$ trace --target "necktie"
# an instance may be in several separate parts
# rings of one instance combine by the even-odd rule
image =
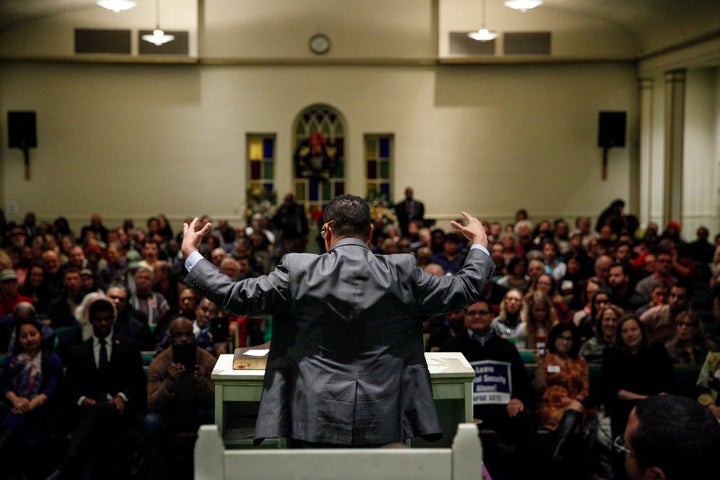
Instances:
[[[99,371],[104,373],[107,369],[108,365],[108,358],[106,346],[106,338],[102,338],[98,340],[100,344],[99,361]]]

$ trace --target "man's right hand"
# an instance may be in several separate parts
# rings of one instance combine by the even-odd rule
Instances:
[[[184,231],[181,249],[185,259],[192,253],[197,250],[202,241],[203,237],[209,232],[212,226],[209,222],[204,225],[198,230],[199,219],[196,217],[189,223],[184,223]]]
[[[451,221],[451,224],[454,229],[463,235],[474,244],[479,244],[486,248],[488,247],[488,238],[483,225],[479,220],[466,212],[462,211],[461,213],[467,221],[467,225],[465,226],[455,221]]]

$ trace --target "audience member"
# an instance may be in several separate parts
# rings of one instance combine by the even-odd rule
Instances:
[[[0,459],[2,459],[3,473],[11,478],[40,478],[49,472],[47,462],[51,457],[47,452],[51,420],[50,416],[51,403],[56,397],[63,372],[62,361],[48,349],[44,348],[41,325],[31,316],[20,320],[16,323],[13,353],[4,359],[2,371],[2,394],[10,407],[0,425]]]
[[[18,278],[15,271],[11,269],[5,269],[0,271],[0,315],[4,315],[11,314],[18,303],[23,302],[32,302],[32,299],[19,293],[18,284]]]
[[[699,405],[690,399],[674,395],[661,395],[648,398],[639,402],[629,415],[624,435],[616,439],[615,446],[624,455],[626,472],[629,480],[657,479],[664,480],[706,480],[715,477],[720,469],[720,458],[717,454],[720,448],[720,426],[710,414]]]
[[[633,312],[643,304],[644,300],[640,295],[636,293],[630,282],[630,267],[626,264],[616,262],[610,267],[608,281],[608,287],[610,290],[613,303],[627,312]]]
[[[650,341],[658,341],[665,343],[671,340],[674,334],[676,317],[682,312],[689,311],[691,294],[687,285],[681,284],[677,284],[670,287],[669,300],[668,305],[660,305],[650,308],[640,316],[640,320],[646,325]]]
[[[514,342],[518,331],[522,324],[521,313],[523,297],[522,291],[518,289],[512,288],[507,290],[501,303],[499,315],[495,317],[491,325],[494,332],[501,338]]]
[[[539,424],[555,432],[555,436],[551,456],[551,462],[559,460],[569,440],[581,425],[584,409],[583,403],[589,393],[589,373],[587,361],[578,355],[580,340],[576,327],[571,323],[560,323],[553,327],[548,338],[548,353],[544,355],[537,354],[535,374],[532,383],[541,395],[536,408]]]
[[[696,384],[698,388],[698,402],[709,410],[716,419],[720,422],[720,352],[709,352],[705,359],[699,374]]]
[[[453,274],[457,273],[463,265],[464,256],[461,250],[461,246],[464,242],[462,237],[460,235],[453,233],[448,233],[445,237],[443,245],[443,251],[434,255],[431,261],[441,266],[445,272]]]
[[[409,226],[412,221],[418,221],[422,224],[424,220],[424,204],[414,198],[414,191],[412,187],[407,187],[405,190],[405,199],[397,204],[395,206],[395,211],[402,236],[409,236]]]
[[[101,298],[89,306],[89,318],[93,331],[92,338],[71,348],[66,367],[67,399],[73,407],[72,413],[78,416],[66,454],[52,478],[78,478],[82,475],[87,475],[91,478],[128,478],[129,472],[124,469],[126,456],[126,434],[136,415],[145,409],[145,380],[140,352],[133,342],[116,334],[114,329],[115,313],[113,303]]]
[[[650,294],[650,301],[637,308],[634,313],[639,317],[645,312],[651,308],[654,307],[667,304],[669,295],[669,287],[663,283],[656,283],[651,287]]]
[[[582,341],[586,341],[594,336],[594,332],[595,320],[600,309],[611,303],[609,291],[603,288],[600,288],[593,291],[590,295],[590,312],[585,315],[585,310],[579,311],[574,315],[573,320],[577,327]]]
[[[465,318],[467,314],[465,310],[453,312],[441,316],[431,317],[428,321],[429,327],[429,335],[426,347],[426,351],[438,351],[443,344],[450,338],[464,332],[466,323]]]
[[[612,304],[607,304],[599,309],[594,320],[594,336],[585,341],[580,348],[579,355],[584,358],[588,363],[595,364],[601,364],[605,349],[614,346],[616,339],[617,325],[620,318],[626,313],[619,307]]]
[[[693,312],[683,311],[676,316],[674,322],[674,335],[672,339],[664,345],[671,359],[674,364],[689,365],[702,365],[706,358],[709,352],[717,350],[718,346],[715,342],[705,335],[702,324]]]
[[[53,328],[62,327],[69,327],[75,325],[74,311],[80,304],[84,295],[82,291],[80,272],[75,266],[69,266],[62,271],[62,293],[48,304],[48,316],[50,324]]]
[[[654,273],[643,278],[639,281],[635,289],[645,303],[650,300],[649,292],[654,284],[659,283],[663,283],[669,287],[677,283],[678,279],[671,272],[673,259],[671,253],[667,251],[659,252],[654,258]]]
[[[48,250],[42,253],[42,264],[44,271],[44,281],[47,286],[51,299],[59,295],[61,288],[61,280],[62,280],[60,272],[61,268],[61,263],[57,252],[50,250]]]
[[[544,350],[547,345],[547,337],[551,329],[558,321],[551,299],[545,294],[539,291],[525,298],[524,305],[521,313],[521,317],[523,322],[517,333],[515,345],[519,349],[525,348],[527,349]]]
[[[616,235],[619,235],[624,226],[623,215],[623,211],[626,203],[620,199],[616,199],[605,209],[603,210],[598,218],[595,228],[597,232],[601,231],[602,227],[606,226],[610,227],[610,231]]]
[[[539,291],[545,294],[551,299],[557,320],[561,322],[570,322],[572,319],[572,313],[569,308],[565,303],[558,291],[556,282],[552,275],[547,273],[542,273],[531,282],[531,283],[526,296],[531,296],[535,291]]]
[[[87,238],[89,233],[93,233],[96,238],[103,241],[103,242],[107,242],[107,238],[108,232],[107,228],[103,225],[101,217],[99,214],[93,214],[90,220],[90,224],[83,227],[82,226],[80,238],[84,240]]]
[[[128,330],[124,332],[124,336],[134,341],[142,351],[151,351],[155,350],[155,339],[149,328],[147,318],[144,314],[134,308],[129,301],[129,291],[123,284],[114,284],[109,287],[106,296],[114,305],[117,313],[116,324],[116,328],[125,327]]]
[[[476,375],[473,384],[473,399],[474,417],[482,421],[480,428],[489,428],[497,431],[514,444],[517,460],[510,465],[517,470],[509,478],[522,478],[532,470],[535,456],[536,421],[532,411],[537,396],[531,385],[527,373],[517,350],[511,343],[495,335],[491,327],[492,313],[487,302],[481,301],[467,307],[465,319],[466,332],[452,337],[441,347],[440,351],[454,351],[461,352],[475,369]],[[509,465],[499,465],[490,450],[486,448],[488,468],[490,471],[506,469]]]
[[[708,241],[710,233],[707,227],[701,226],[696,229],[696,239],[688,244],[686,251],[689,258],[693,260],[700,280],[708,280],[711,276],[710,265],[713,261],[715,246]]]
[[[611,419],[611,429],[613,438],[623,433],[630,412],[639,400],[655,394],[672,392],[675,386],[675,377],[672,363],[662,343],[649,343],[645,326],[638,318],[631,314],[627,314],[618,321],[615,347],[605,349],[599,380],[601,395],[605,408]]]
[[[164,296],[152,290],[153,285],[154,273],[150,268],[140,266],[134,276],[135,292],[131,297],[130,302],[133,307],[143,313],[148,319],[148,324],[152,329],[163,323],[164,318],[168,313],[170,308]]]
[[[283,203],[279,208],[273,220],[276,230],[276,235],[277,243],[283,253],[300,252],[304,252],[307,243],[309,230],[307,220],[306,212],[303,206],[295,202],[294,196],[288,192],[283,199]]]
[[[589,217],[578,217],[575,222],[576,228],[571,235],[576,233],[579,234],[580,241],[582,246],[587,250],[589,243],[592,238],[598,238],[599,234],[592,230],[592,225],[591,221]]]
[[[508,274],[497,281],[498,284],[508,289],[513,288],[520,289],[523,293],[526,292],[529,286],[529,280],[526,274],[526,263],[523,257],[515,256],[509,261],[507,268]]]
[[[178,469],[178,461],[183,457],[192,458],[193,454],[194,436],[202,423],[214,423],[213,407],[214,403],[214,388],[210,375],[217,359],[203,349],[196,346],[192,321],[179,316],[171,322],[168,329],[170,346],[153,359],[149,367],[147,394],[148,413],[145,418],[145,431],[148,479],[185,478],[192,479],[192,463],[181,462]],[[194,370],[188,370],[183,364],[176,361],[175,350],[180,350],[179,345],[192,345],[195,350]],[[177,445],[173,438],[190,438],[190,442],[173,456],[169,455]]]
[[[559,282],[564,278],[567,272],[567,265],[559,257],[559,246],[552,240],[545,240],[541,246],[543,255],[544,255],[546,268],[549,268],[554,279]]]

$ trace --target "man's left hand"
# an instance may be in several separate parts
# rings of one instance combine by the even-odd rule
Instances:
[[[190,223],[184,223],[184,231],[181,249],[185,259],[193,252],[197,250],[202,241],[203,237],[209,232],[212,226],[209,222],[202,226],[202,228],[198,229],[199,220],[196,216]]]

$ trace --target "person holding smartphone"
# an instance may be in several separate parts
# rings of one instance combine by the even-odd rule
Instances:
[[[191,459],[195,435],[200,425],[204,423],[214,423],[214,387],[210,377],[216,361],[214,356],[196,345],[192,321],[183,317],[177,317],[168,326],[170,345],[153,359],[149,367],[148,376],[148,413],[145,418],[146,446],[148,478],[175,478],[182,473],[173,472],[173,469],[191,471],[182,462],[168,461],[170,457],[166,449],[168,445],[181,445],[180,448],[187,447],[188,451],[181,458]],[[174,441],[182,438],[191,439],[186,445]]]

